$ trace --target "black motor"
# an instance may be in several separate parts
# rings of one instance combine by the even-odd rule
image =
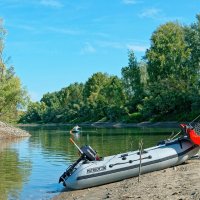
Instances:
[[[83,153],[83,154],[87,160],[92,161],[96,160],[96,155],[97,155],[96,151],[91,148],[91,147],[87,145],[85,146],[84,146],[80,148]]]
[[[83,160],[87,160],[92,161],[97,160],[99,159],[95,150],[93,150],[90,146],[86,145],[80,148],[76,145],[74,141],[71,138],[71,140],[79,150],[79,151],[81,155],[79,159],[74,163],[70,166],[68,168],[62,175],[59,179],[59,183],[62,182],[63,182],[63,185],[66,186],[65,181],[66,177],[72,176],[71,175],[73,172],[76,166],[79,162]]]

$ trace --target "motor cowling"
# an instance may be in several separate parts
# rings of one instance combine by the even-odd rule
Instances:
[[[92,161],[96,160],[97,154],[97,152],[89,146],[87,145],[84,146],[80,148],[83,153],[83,154],[86,158],[87,160]]]

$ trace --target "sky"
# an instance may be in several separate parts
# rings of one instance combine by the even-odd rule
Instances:
[[[150,39],[154,31],[161,25],[169,21],[178,22],[184,25],[189,25],[196,21],[195,17],[200,11],[200,0],[114,0],[0,0],[0,18],[2,18],[4,27],[7,31],[7,35],[5,41],[4,58],[11,57],[7,66],[13,65],[17,76],[21,79],[22,85],[27,89],[32,101],[39,101],[45,93],[58,91],[63,88],[75,82],[84,83],[95,73],[100,72],[120,77],[122,67],[128,66],[128,50],[133,50],[139,62],[145,54],[146,49],[150,48]]]

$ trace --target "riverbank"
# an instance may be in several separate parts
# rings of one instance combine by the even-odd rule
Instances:
[[[0,121],[0,139],[10,139],[22,137],[28,137],[31,135],[28,132],[19,128],[17,128],[13,126],[6,123]]]
[[[65,190],[51,200],[101,200],[105,199],[116,200],[135,199],[146,200],[150,199],[155,200],[190,200],[188,199],[199,200],[200,198],[200,159],[192,159],[181,165],[163,170],[150,173],[146,174],[140,176],[140,181],[138,184],[138,179],[137,177],[125,180],[118,182],[91,188],[82,190],[73,191],[69,191]]]
[[[168,121],[170,122],[149,122],[131,123],[113,122],[87,122],[79,123],[78,125],[82,127],[88,127],[105,128],[126,128],[131,127],[129,128],[142,127],[150,127],[154,128],[158,127],[167,128],[179,128],[179,126],[180,122],[172,121]],[[27,127],[48,126],[68,126],[72,127],[76,125],[77,124],[67,123],[59,123],[41,124],[36,124],[32,123],[34,124],[18,124],[19,127]]]

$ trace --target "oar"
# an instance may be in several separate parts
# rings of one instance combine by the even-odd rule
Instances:
[[[74,141],[71,137],[70,139],[70,142],[76,146],[76,147],[83,156],[83,152],[79,147]]]

